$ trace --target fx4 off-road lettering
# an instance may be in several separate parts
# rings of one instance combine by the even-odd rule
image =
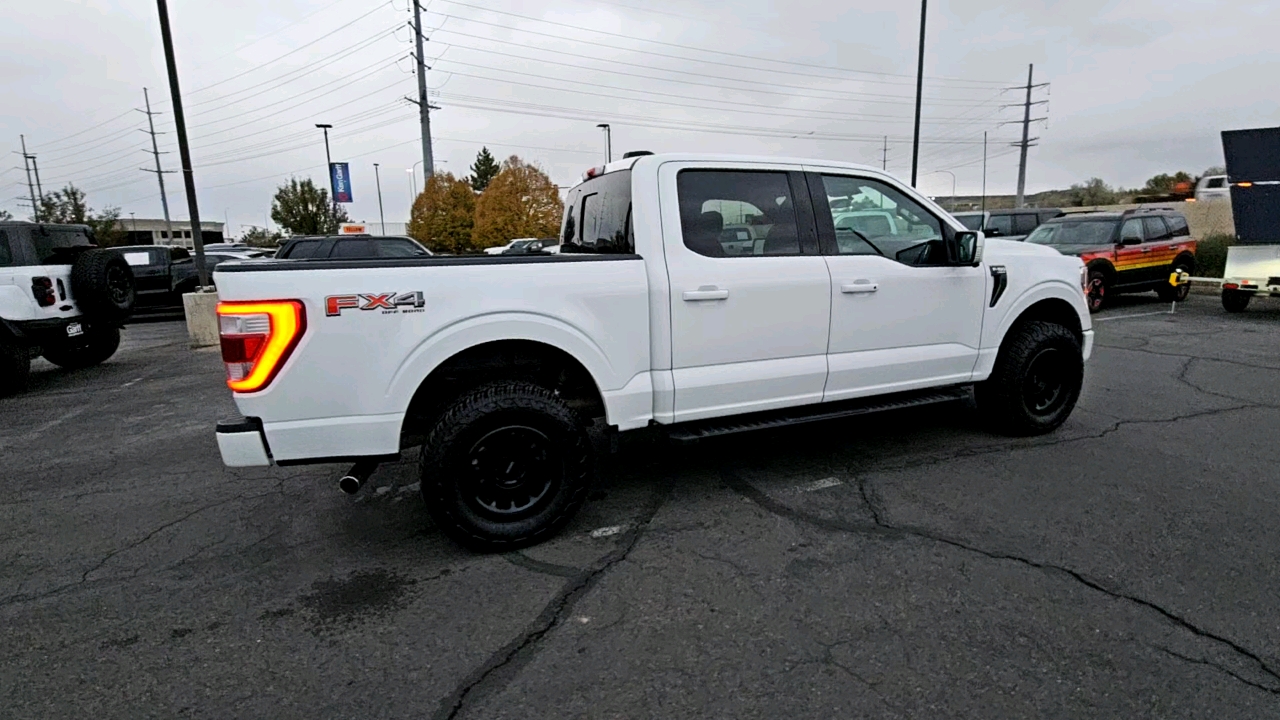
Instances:
[[[329,296],[325,298],[325,316],[339,316],[344,309],[358,309],[363,311],[380,310],[385,314],[399,312],[420,312],[425,306],[425,299],[423,292],[394,293],[358,294]]]

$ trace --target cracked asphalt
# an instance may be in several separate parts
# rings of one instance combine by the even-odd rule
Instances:
[[[15,718],[621,718],[1280,717],[1280,303],[1257,303],[1244,315],[1225,315],[1215,297],[1194,295],[1171,316],[1152,296],[1127,299],[1097,319],[1097,347],[1079,408],[1059,433],[1014,440],[984,433],[964,403],[741,436],[675,449],[645,437],[628,439],[606,465],[585,509],[559,538],[517,554],[477,555],[458,549],[433,529],[417,495],[413,457],[381,469],[355,500],[336,491],[340,466],[227,470],[219,464],[212,423],[235,412],[215,351],[190,351],[180,322],[130,325],[118,356],[98,368],[71,373],[38,362],[31,392],[0,401],[0,472],[9,491],[0,506],[0,714]]]

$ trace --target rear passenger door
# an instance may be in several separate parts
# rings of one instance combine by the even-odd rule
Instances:
[[[797,165],[666,163],[658,170],[663,239],[670,285],[671,339],[675,420],[681,421],[821,402],[827,375],[826,355],[830,321],[830,278],[824,258],[820,255],[805,180]]]
[[[1167,281],[1173,261],[1178,253],[1177,244],[1174,240],[1172,231],[1164,218],[1157,216],[1148,216],[1143,218],[1145,236],[1143,250],[1146,277],[1153,281]]]

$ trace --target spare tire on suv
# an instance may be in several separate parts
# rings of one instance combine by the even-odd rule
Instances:
[[[108,249],[89,249],[78,254],[71,270],[71,282],[73,295],[80,311],[88,317],[110,321],[120,321],[132,314],[136,296],[134,277],[130,266],[118,252]]]

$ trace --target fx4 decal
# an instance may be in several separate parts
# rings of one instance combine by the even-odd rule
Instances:
[[[341,295],[329,296],[325,297],[325,315],[331,317],[340,315],[344,309],[358,309],[362,311],[379,310],[384,314],[423,312],[425,301],[423,292],[422,291],[399,293],[394,292],[386,293]]]

